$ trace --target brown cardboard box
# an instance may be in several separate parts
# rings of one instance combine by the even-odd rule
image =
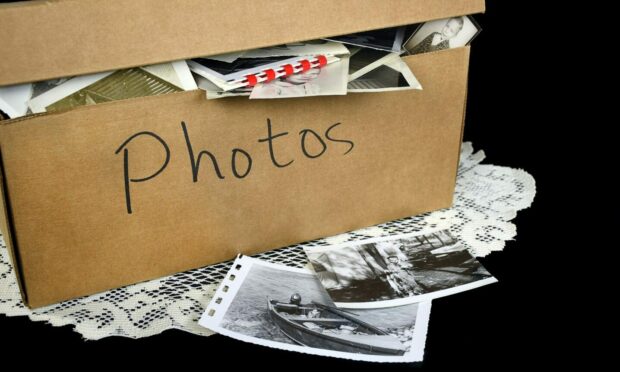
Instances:
[[[422,84],[425,90],[279,100],[230,99],[207,101],[201,91],[119,101],[50,114],[0,122],[0,143],[4,238],[10,248],[24,299],[29,306],[35,307],[229,259],[241,252],[250,254],[445,207],[451,206],[460,147],[466,96],[469,47],[404,58]],[[323,9],[310,8],[289,20],[275,1],[197,1],[177,2],[119,0],[106,2],[66,1],[0,8],[0,45],[10,45],[0,63],[0,85],[130,66],[347,33],[483,11],[483,0],[455,0],[313,1]],[[96,25],[83,41],[98,41],[99,48],[83,43],[72,33],[95,20],[110,28]],[[268,23],[230,23],[222,18],[249,12]],[[127,10],[143,15],[130,25],[116,16]],[[18,34],[34,46],[22,48],[16,40]],[[160,45],[142,45],[153,38],[162,38]],[[71,28],[54,18],[65,14]],[[78,53],[75,60],[64,55],[71,48]],[[152,28],[153,18],[164,24],[161,28]],[[31,17],[43,17],[35,26]],[[264,9],[276,9],[277,17]]]

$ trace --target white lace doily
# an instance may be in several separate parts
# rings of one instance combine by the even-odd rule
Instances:
[[[26,308],[22,303],[15,277],[4,241],[0,234],[0,314],[11,316],[27,316],[34,321],[45,321],[55,326],[70,325],[86,339],[99,339],[110,336],[123,336],[137,338],[154,335],[168,329],[174,328],[202,335],[210,335],[210,331],[197,325],[197,321],[220,281],[228,270],[230,263],[223,263],[109,291],[33,310]],[[394,221],[335,236],[294,245],[262,254],[257,257],[273,262],[299,267],[306,265],[306,258],[302,246],[307,245],[314,246],[408,232],[426,232],[431,230],[447,228],[464,242],[473,254],[480,257],[503,248],[506,240],[512,240],[516,234],[516,226],[510,222],[519,210],[529,207],[536,192],[534,179],[525,171],[493,165],[479,164],[485,157],[483,151],[474,152],[471,143],[463,143],[454,204],[452,208]]]

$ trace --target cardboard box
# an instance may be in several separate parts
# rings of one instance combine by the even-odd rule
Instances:
[[[425,90],[279,100],[226,99],[206,101],[202,90],[113,102],[68,111],[0,122],[0,157],[3,211],[2,231],[13,258],[25,303],[36,307],[233,258],[238,253],[251,254],[450,206],[455,184],[465,110],[469,48],[460,48],[405,58]],[[483,0],[384,0],[379,4],[373,1],[313,1],[323,9],[307,8],[290,18],[277,2],[213,1],[116,1],[105,2],[69,1],[0,7],[0,45],[9,45],[0,63],[0,85],[97,71],[335,35],[484,11]],[[250,12],[267,22],[232,22],[231,16]],[[75,34],[96,20],[98,24],[81,40]],[[128,9],[136,15],[130,26],[120,14]],[[69,49],[78,53],[71,58],[64,55]]]

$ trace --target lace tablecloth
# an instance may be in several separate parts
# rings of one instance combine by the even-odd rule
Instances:
[[[220,281],[229,269],[230,262],[206,267],[65,302],[34,310],[26,309],[21,300],[15,276],[4,241],[0,234],[0,314],[11,316],[27,316],[34,321],[44,321],[54,326],[74,325],[74,329],[87,339],[99,339],[110,336],[123,336],[137,338],[154,335],[168,329],[174,328],[202,335],[212,334],[206,329],[198,326],[197,321]],[[526,171],[481,163],[485,156],[482,150],[474,153],[471,143],[463,143],[454,204],[452,208],[394,221],[335,236],[294,245],[265,253],[258,256],[269,261],[299,267],[306,265],[307,261],[302,247],[329,244],[408,232],[427,232],[432,230],[449,228],[454,235],[460,238],[475,256],[485,256],[491,252],[503,249],[505,242],[516,237],[516,227],[511,221],[519,210],[529,207],[533,200],[536,190],[534,180]]]

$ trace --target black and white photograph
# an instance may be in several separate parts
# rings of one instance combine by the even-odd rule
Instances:
[[[399,53],[392,53],[373,49],[357,47],[351,47],[349,65],[349,81],[355,80],[358,77],[385,63],[385,62],[399,57]]]
[[[50,111],[66,110],[75,107],[131,98],[156,95],[186,90],[194,90],[198,88],[186,62],[182,60],[159,64],[120,70],[78,76],[68,79],[58,79],[34,84],[33,97],[28,104],[33,113],[39,113]]]
[[[302,42],[284,44],[270,47],[261,48],[245,51],[242,56],[244,58],[265,58],[283,56],[304,56],[327,55],[331,55],[332,56],[349,54],[349,49],[341,43],[320,39],[315,40],[310,40]]]
[[[250,95],[249,99],[263,99],[288,98],[330,95],[347,95],[347,88],[349,65],[349,56],[341,56],[337,62],[331,63],[323,67],[315,67],[302,72],[284,76],[265,83],[259,83],[253,89]]]
[[[402,50],[402,46],[405,36],[406,30],[406,26],[399,27],[396,27],[381,29],[358,33],[326,38],[326,39],[356,46],[381,50],[388,52],[393,52],[400,53]]]
[[[404,90],[415,89],[421,90],[422,86],[406,63],[396,54],[393,58],[391,53],[388,58],[384,58],[385,62],[353,80],[350,80],[347,87],[347,91],[351,93],[376,92],[380,92]]]
[[[230,90],[226,91],[210,80],[200,75],[193,73],[194,78],[197,84],[198,88],[205,91],[207,99],[217,99],[229,97],[240,96],[249,96],[252,90],[252,87],[243,87]]]
[[[278,69],[287,64],[296,65],[301,61],[319,55],[326,56],[330,62],[340,60],[334,56],[349,56],[349,49],[340,43],[319,39],[302,42],[285,44],[270,47],[248,50],[235,54],[224,55],[224,58],[209,56],[191,59],[187,62],[192,72],[209,80],[223,91],[229,91],[245,87],[247,83],[243,81],[248,74],[258,74],[268,69]],[[306,82],[318,76],[316,69],[312,69],[300,79],[293,78],[287,79],[278,79],[294,84],[299,80]],[[230,96],[225,94],[217,96]]]
[[[429,300],[475,288],[496,282],[495,278],[486,270],[448,230],[443,230],[426,234],[412,233],[380,238],[375,238],[354,242],[322,247],[305,248],[306,253],[315,272],[336,306],[351,308],[371,308],[395,306]]]
[[[6,113],[11,118],[21,117],[33,113],[29,105],[30,100],[35,98],[50,90],[54,89],[68,81],[71,78],[58,78],[30,83],[1,87],[0,88],[0,110]]]
[[[222,80],[226,82],[231,82],[248,74],[252,74],[257,73],[265,69],[278,67],[284,64],[293,64],[298,62],[301,58],[295,55],[283,55],[260,58],[245,58],[243,57],[235,59],[232,63],[206,58],[195,58],[187,62],[192,71],[211,80],[214,78]]]
[[[336,307],[312,270],[294,268],[266,262],[242,255],[236,260],[200,319],[199,324],[221,334],[244,341],[285,350],[299,351],[304,353],[358,360],[382,362],[410,362],[422,360],[430,311],[430,302],[380,309],[349,309]]]
[[[432,21],[424,23],[418,28],[404,44],[404,49],[410,54],[416,54],[466,46],[478,35],[481,30],[480,26],[476,22],[472,16],[459,16],[450,18]]]
[[[59,78],[57,79],[53,79],[42,81],[36,82],[32,84],[32,94],[31,99],[37,97],[42,94],[66,82],[69,78]]]

